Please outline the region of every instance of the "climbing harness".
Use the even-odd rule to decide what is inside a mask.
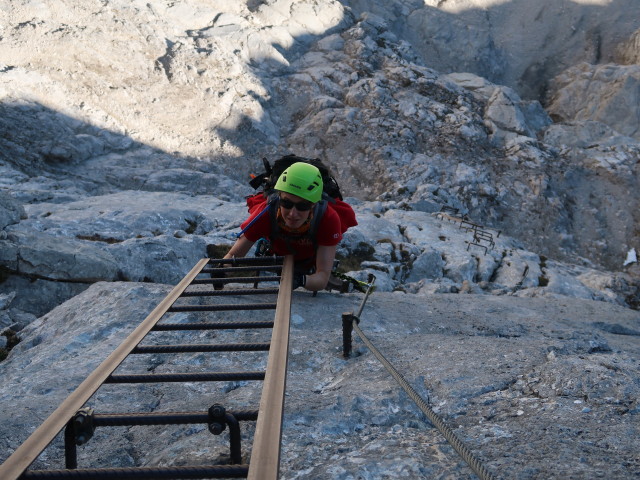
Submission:
[[[271,248],[271,244],[269,240],[263,237],[258,240],[255,244],[255,251],[254,255],[257,257],[269,256],[273,255]]]

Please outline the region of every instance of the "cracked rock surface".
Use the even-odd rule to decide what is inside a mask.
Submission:
[[[377,289],[364,312],[362,326],[414,387],[496,474],[505,478],[632,478],[640,476],[638,452],[638,337],[640,330],[639,204],[640,106],[638,100],[640,17],[637,0],[375,0],[188,0],[0,1],[0,355],[13,348],[0,364],[0,398],[3,403],[0,454],[4,458],[146,315],[201,257],[225,254],[245,217],[249,175],[262,173],[262,158],[272,161],[286,153],[322,158],[332,169],[360,224],[347,232],[338,250],[342,270],[362,280],[375,273]],[[295,292],[282,473],[288,479],[474,478],[469,470],[357,339],[353,359],[340,357],[340,314],[357,306],[360,296]],[[122,429],[115,439],[98,434],[80,453],[114,466],[225,462],[227,437],[212,439],[203,424],[185,429]],[[112,412],[130,399],[139,411],[206,410],[214,398],[253,406],[259,388],[251,382],[232,382],[213,387],[112,389],[99,393],[91,404]],[[154,372],[240,367],[236,357],[198,354],[171,361],[161,355],[140,356],[125,367]],[[37,462],[39,466],[58,465],[59,442]],[[259,334],[225,335],[230,341],[259,340]],[[265,358],[252,352],[250,364],[261,369]],[[207,341],[207,334],[189,334],[185,341]]]
[[[639,312],[591,300],[500,297],[481,295],[431,295],[426,299],[415,295],[373,292],[361,315],[360,328],[394,367],[488,469],[499,478],[632,478],[640,474],[638,422],[640,385]],[[281,469],[282,478],[445,478],[475,478],[472,471],[354,332],[351,358],[342,357],[342,313],[357,309],[361,295],[294,292]],[[10,453],[98,363],[102,361],[171,288],[167,286],[103,282],[95,285],[24,329],[23,340],[0,366],[3,383],[0,400],[13,408],[3,410],[2,455]],[[190,427],[135,427],[97,430],[94,439],[80,449],[80,465],[89,461],[108,466],[201,464],[228,458],[228,437],[212,437],[203,424]],[[259,400],[260,382],[225,382],[217,384],[106,386],[88,403],[99,412],[204,411],[214,403],[255,410]],[[265,368],[265,353],[241,354],[138,355],[123,364],[119,373],[134,372],[238,371]],[[219,332],[217,341],[263,342],[266,332],[248,331],[242,334]],[[177,313],[173,321],[232,320],[233,314],[215,312],[207,315]],[[63,459],[60,441],[36,465],[54,467]],[[214,333],[184,333],[176,343],[205,343]],[[167,332],[152,334],[143,343],[170,342]],[[241,312],[243,320],[270,318],[263,312]],[[243,422],[242,433],[246,440],[253,434],[253,422]],[[249,440],[242,443],[245,458],[251,453]]]

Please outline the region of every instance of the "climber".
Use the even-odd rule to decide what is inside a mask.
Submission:
[[[333,198],[324,192],[325,183],[320,169],[302,158],[291,155],[286,157],[290,163],[278,177],[273,187],[248,198],[250,216],[241,226],[242,232],[224,258],[244,257],[258,240],[268,239],[270,253],[277,255],[293,254],[294,258],[294,277],[293,288],[303,287],[314,292],[328,287],[335,259],[337,246],[347,228],[357,225],[354,210],[340,198]]]

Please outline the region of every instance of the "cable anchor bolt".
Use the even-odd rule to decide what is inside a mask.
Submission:
[[[226,410],[221,404],[215,404],[209,408],[208,413],[209,420],[208,424],[208,428],[211,433],[215,435],[220,435],[226,428]]]

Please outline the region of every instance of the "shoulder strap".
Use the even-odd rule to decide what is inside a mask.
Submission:
[[[263,215],[268,211],[273,212],[275,207],[274,204],[276,200],[275,198],[267,198],[267,200],[263,210],[258,213],[236,236],[236,238],[240,238],[248,229],[252,227],[255,222]],[[252,207],[250,207],[250,212],[253,212]]]
[[[277,214],[279,209],[280,201],[279,195],[277,193],[273,193],[269,196],[272,207],[270,213],[270,222],[271,230],[270,237],[273,241],[280,233],[280,229],[278,225],[277,218]]]
[[[315,205],[314,210],[313,218],[308,232],[310,236],[314,246],[314,251],[317,247],[317,232],[323,216],[326,211],[327,207],[327,200],[322,200]]]

